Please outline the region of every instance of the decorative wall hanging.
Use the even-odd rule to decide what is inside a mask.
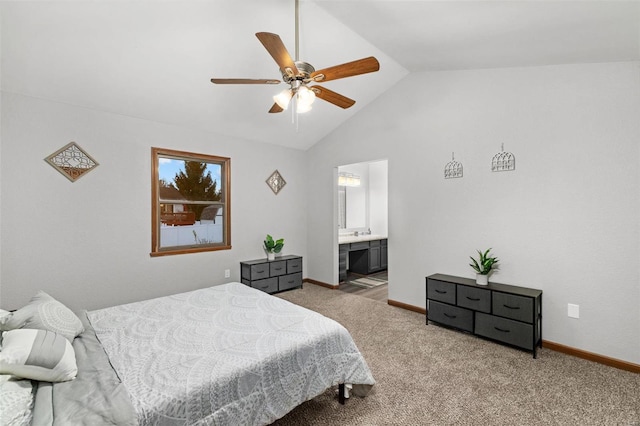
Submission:
[[[515,170],[515,157],[512,153],[504,151],[504,144],[501,144],[501,152],[495,154],[492,160],[491,168],[492,172],[506,171],[510,171]]]
[[[45,159],[48,163],[71,181],[74,182],[85,174],[92,170],[100,164],[96,161],[83,150],[74,142],[71,142]]]
[[[445,179],[454,178],[463,178],[463,167],[461,163],[455,160],[453,152],[452,154],[452,161],[446,164],[444,171],[444,175]]]
[[[277,195],[280,190],[286,185],[286,181],[284,179],[280,174],[278,170],[275,170],[266,181],[268,185],[276,195]]]

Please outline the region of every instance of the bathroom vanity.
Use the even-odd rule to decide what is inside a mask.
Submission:
[[[339,236],[339,281],[344,281],[347,277],[347,268],[352,272],[364,275],[382,271],[387,269],[387,238],[379,235],[363,235],[359,236]]]

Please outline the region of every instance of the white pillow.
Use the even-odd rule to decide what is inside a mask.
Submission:
[[[84,330],[81,320],[66,306],[43,291],[39,291],[30,301],[28,304],[20,309],[5,316],[0,316],[0,330],[6,331],[23,328],[49,330],[60,334],[67,338],[70,342]]]
[[[17,329],[2,333],[2,347],[0,351],[0,374],[10,374],[20,378],[50,382],[60,382],[74,379],[77,374],[77,366],[74,351],[71,344],[64,336],[47,330],[25,329]]]

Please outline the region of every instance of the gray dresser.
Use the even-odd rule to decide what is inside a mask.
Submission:
[[[274,261],[269,261],[265,258],[241,262],[241,279],[242,283],[270,294],[292,289],[302,287],[302,256],[288,255],[287,256],[277,257]]]
[[[542,290],[495,283],[490,283],[485,286],[477,285],[474,280],[441,274],[435,274],[426,278],[426,286],[427,326],[429,321],[464,331],[496,341],[530,351],[535,359],[537,347],[542,347]]]

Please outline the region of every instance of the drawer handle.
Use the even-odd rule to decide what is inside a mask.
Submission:
[[[264,270],[256,270],[257,273],[263,273],[266,271]]]
[[[474,298],[467,296],[466,297],[467,299],[473,301],[479,301],[482,299],[478,298]]]
[[[509,330],[502,329],[498,327],[494,327],[495,329],[495,330],[505,333],[507,333],[511,331]]]
[[[259,287],[262,289],[266,289],[270,287],[267,285]]]
[[[276,271],[279,271],[283,269],[282,267],[278,267],[274,268]]]
[[[446,294],[447,292],[448,291],[444,291],[436,289],[435,288],[435,292],[441,294]]]
[[[292,280],[288,281],[288,284],[291,284],[295,282],[295,280]]]
[[[445,313],[444,314],[445,316],[449,318],[454,319],[458,316],[455,315],[452,315]]]
[[[509,309],[516,310],[520,309],[520,307],[518,306],[511,306],[504,304],[503,305],[503,306]]]

